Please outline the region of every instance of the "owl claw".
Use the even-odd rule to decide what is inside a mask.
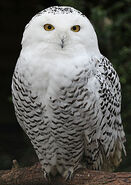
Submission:
[[[45,171],[44,172],[44,178],[47,180],[45,181],[51,182],[50,174]]]
[[[72,179],[73,175],[73,171],[69,170],[64,173],[64,177],[66,181],[70,181]]]

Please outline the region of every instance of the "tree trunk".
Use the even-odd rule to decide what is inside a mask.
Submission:
[[[131,184],[131,172],[120,172],[114,173],[99,171],[93,171],[86,169],[79,169],[75,174],[72,180],[67,182],[60,176],[58,176],[52,177],[51,182],[47,182],[44,178],[43,173],[42,173],[40,164],[36,163],[34,166],[30,167],[19,168],[18,164],[17,166],[16,164],[15,167],[10,170],[1,170],[0,173],[0,185],[105,185],[103,184],[110,185],[127,185]]]

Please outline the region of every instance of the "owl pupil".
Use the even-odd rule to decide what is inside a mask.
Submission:
[[[73,30],[76,30],[76,26],[73,26]]]
[[[48,26],[48,29],[51,29],[51,26]]]

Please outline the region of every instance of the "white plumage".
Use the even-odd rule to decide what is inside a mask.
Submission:
[[[16,115],[19,123],[30,139],[41,163],[46,176],[58,172],[66,178],[71,178],[73,172],[81,166],[87,166],[87,168],[102,170],[100,169],[108,170],[112,169],[120,163],[122,148],[125,152],[124,144],[125,140],[125,136],[121,122],[120,110],[121,108],[121,98],[119,78],[111,63],[100,53],[98,46],[97,38],[93,27],[88,19],[80,12],[70,7],[58,7],[54,6],[44,10],[32,18],[32,19],[26,27],[23,35],[22,44],[22,49],[13,75],[12,88],[13,99]]]

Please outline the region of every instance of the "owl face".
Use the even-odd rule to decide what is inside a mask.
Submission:
[[[98,49],[97,38],[93,27],[88,19],[75,11],[76,12],[70,13],[64,13],[60,12],[55,14],[54,12],[44,12],[35,16],[32,19],[27,26],[25,30],[22,43],[24,44],[22,45],[33,45],[37,46],[41,45],[42,48],[46,50],[46,49],[52,51],[65,53],[64,52],[74,52],[86,51],[90,52],[91,50],[98,51]],[[76,9],[71,8],[74,10]]]

